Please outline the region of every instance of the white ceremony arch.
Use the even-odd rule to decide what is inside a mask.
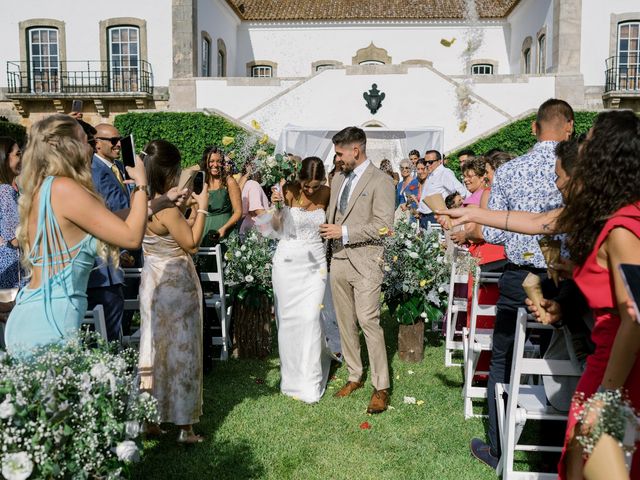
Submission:
[[[392,162],[395,171],[398,171],[398,163],[404,158],[408,158],[408,153],[412,150],[418,150],[422,156],[425,151],[433,149],[442,152],[444,130],[439,127],[416,127],[401,129],[394,129],[382,127],[362,127],[367,136],[367,153],[370,160],[378,167],[382,158],[387,158]],[[281,133],[276,146],[276,153],[292,153],[302,157],[315,156],[322,159],[327,167],[331,167],[334,151],[331,138],[339,129],[303,127],[288,124]]]

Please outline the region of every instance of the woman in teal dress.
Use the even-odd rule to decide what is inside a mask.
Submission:
[[[206,221],[203,236],[202,246],[212,246],[217,242],[213,239],[216,231],[220,238],[226,237],[242,217],[241,191],[235,179],[231,176],[227,176],[224,166],[223,151],[216,146],[206,148],[201,161],[200,169],[206,172],[205,177],[209,195]]]
[[[125,220],[109,211],[93,187],[90,167],[91,151],[85,134],[76,120],[66,115],[53,115],[33,125],[29,133],[29,140],[22,159],[22,172],[18,182],[22,192],[19,203],[20,229],[17,238],[24,253],[23,264],[30,274],[30,282],[18,295],[5,329],[5,342],[11,355],[28,357],[36,347],[64,341],[76,336],[87,308],[86,285],[96,255],[117,261],[119,248],[132,249],[140,248],[146,225],[147,211],[147,181],[143,163],[137,158],[135,168],[126,169],[136,184],[131,202],[131,208]]]

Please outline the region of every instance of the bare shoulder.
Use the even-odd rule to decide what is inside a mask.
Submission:
[[[79,201],[80,202],[95,198],[86,188],[76,181],[68,177],[56,177],[53,181],[51,187],[52,196],[64,200],[64,203],[70,203],[77,206]]]
[[[226,177],[227,188],[231,190],[232,189],[238,189],[239,191],[239,185],[238,183],[233,176],[230,175]]]

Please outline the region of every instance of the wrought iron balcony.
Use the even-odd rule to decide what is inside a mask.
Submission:
[[[634,95],[640,95],[640,59],[638,53],[629,52],[616,56],[611,57],[606,60],[606,74],[605,93],[610,92],[622,92]]]
[[[95,95],[120,96],[153,95],[153,75],[151,65],[145,61],[139,61],[130,65],[117,65],[111,62],[87,61],[46,62],[40,61],[28,62],[10,61],[7,64],[8,96],[63,96],[67,94],[75,96]]]

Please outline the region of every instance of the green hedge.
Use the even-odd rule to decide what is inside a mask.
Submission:
[[[26,138],[26,128],[20,124],[12,123],[8,121],[0,121],[0,136],[7,136],[12,138],[16,140],[20,145],[24,145]]]
[[[198,163],[206,146],[217,145],[224,148],[228,152],[234,151],[236,165],[242,165],[248,156],[253,155],[260,148],[272,154],[274,146],[270,144],[258,145],[259,136],[235,125],[222,117],[214,115],[209,116],[202,113],[161,112],[151,113],[129,113],[116,116],[114,124],[122,135],[133,134],[137,150],[142,150],[149,141],[157,139],[163,139],[171,142],[178,147],[182,155],[183,166],[189,166]],[[234,143],[226,147],[221,144],[224,136],[234,137]]]
[[[535,113],[530,116],[514,122],[491,135],[483,138],[470,145],[463,148],[470,149],[479,155],[496,148],[518,155],[524,154],[535,144],[536,140],[531,130],[531,124],[535,119]],[[575,112],[575,119],[574,126],[576,134],[586,133],[590,128],[599,112],[583,111],[579,112]],[[449,156],[447,166],[451,168],[457,173],[459,173],[459,165],[457,151]]]

